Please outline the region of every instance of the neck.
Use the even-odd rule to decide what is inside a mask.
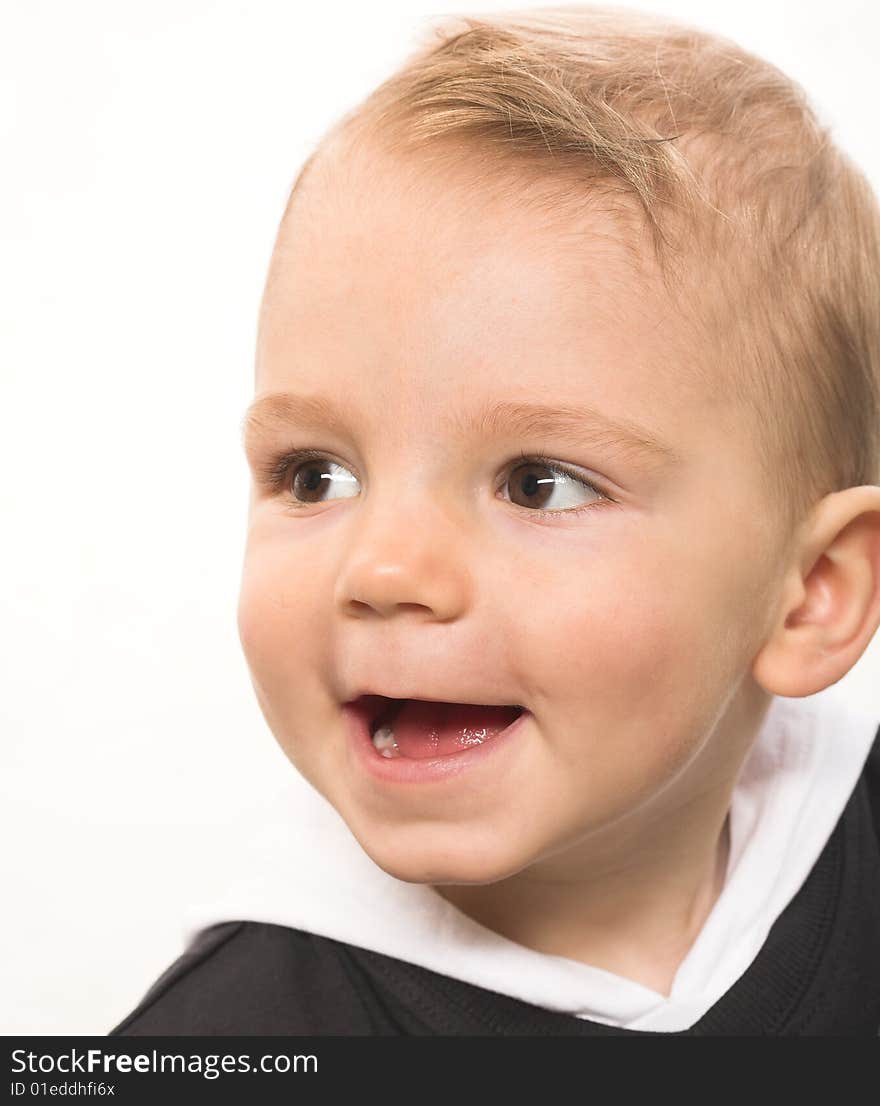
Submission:
[[[669,854],[654,852],[575,880],[536,866],[492,885],[439,885],[434,888],[439,895],[477,922],[511,940],[538,951],[583,962],[635,981],[663,995],[669,995],[677,969],[696,939],[723,889],[729,851],[728,823],[725,816],[705,848],[691,846],[677,851],[675,864],[670,864]]]

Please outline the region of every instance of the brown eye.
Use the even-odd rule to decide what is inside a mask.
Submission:
[[[349,486],[356,483],[356,478],[343,466],[327,458],[320,456],[310,456],[306,459],[299,458],[287,458],[283,474],[283,484],[294,501],[303,504],[321,503],[325,498],[338,498],[357,493],[349,491]]]
[[[274,495],[280,495],[288,508],[294,509],[320,503],[328,499],[353,497],[358,495],[358,478],[343,465],[312,449],[296,449],[276,455],[258,467],[259,481]],[[574,514],[608,503],[614,503],[613,499],[582,476],[562,465],[539,456],[527,457],[523,455],[505,482],[513,489],[509,501],[518,506],[531,508],[536,515],[549,517]],[[584,490],[590,494],[587,503],[581,502]]]
[[[560,466],[539,460],[528,460],[514,467],[507,481],[510,487],[510,501],[519,506],[535,508],[543,513],[554,514],[577,510],[608,498],[588,481]],[[585,504],[578,501],[584,489],[592,494],[592,502]]]

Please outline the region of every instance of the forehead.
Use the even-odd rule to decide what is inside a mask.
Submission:
[[[301,182],[279,234],[264,295],[257,354],[257,393],[280,390],[340,392],[369,412],[441,412],[447,407],[498,400],[500,389],[512,401],[534,398],[537,391],[568,407],[586,402],[613,417],[642,421],[667,406],[673,414],[699,395],[687,368],[688,344],[657,275],[648,241],[629,211],[616,212],[595,198],[562,207],[559,185],[512,169],[483,171],[461,159],[439,165],[346,149],[317,159]]]
[[[552,178],[528,165],[448,151],[443,145],[437,153],[392,155],[359,143],[342,145],[338,142],[312,162],[296,188],[278,236],[272,267],[283,274],[283,263],[307,259],[313,276],[323,276],[333,263],[346,259],[350,267],[369,268],[374,284],[388,274],[396,284],[412,274],[428,280],[440,277],[446,286],[473,275],[475,284],[491,274],[495,288],[516,284],[527,271],[557,297],[558,311],[577,307],[577,297],[605,284],[631,287],[642,304],[659,279],[647,232],[632,203],[596,185],[590,189],[569,179]],[[558,294],[566,284],[572,294],[562,298]],[[613,300],[604,296],[605,306],[611,309]]]

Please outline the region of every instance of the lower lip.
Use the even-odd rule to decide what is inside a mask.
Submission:
[[[403,757],[385,757],[373,745],[368,719],[345,704],[343,709],[353,754],[358,762],[371,777],[382,782],[394,784],[408,784],[437,782],[455,777],[468,770],[489,762],[493,756],[510,745],[531,713],[524,710],[507,728],[485,741],[456,753],[434,758],[419,759]]]

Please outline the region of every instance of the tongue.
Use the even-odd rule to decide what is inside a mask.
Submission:
[[[449,755],[491,739],[513,722],[520,712],[516,707],[467,705],[409,700],[404,700],[392,718],[393,732],[400,754],[406,757],[421,759]]]

